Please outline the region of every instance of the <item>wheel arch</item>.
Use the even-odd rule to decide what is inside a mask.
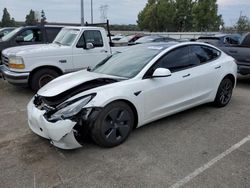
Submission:
[[[55,71],[60,75],[64,74],[63,73],[63,71],[59,68],[55,66],[49,65],[45,65],[47,66],[40,66],[31,71],[31,73],[30,73],[28,82],[30,86],[31,77],[32,78],[34,74],[40,70],[45,69],[51,69]]]
[[[233,83],[233,87],[237,86],[236,85],[236,79],[234,75],[232,74],[228,74],[224,76],[222,80],[226,79],[224,78],[229,78]]]

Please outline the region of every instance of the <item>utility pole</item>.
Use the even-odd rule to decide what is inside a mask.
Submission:
[[[91,0],[91,22],[93,25],[93,0]]]
[[[85,23],[84,16],[84,0],[81,0],[81,26],[84,26],[84,21]]]

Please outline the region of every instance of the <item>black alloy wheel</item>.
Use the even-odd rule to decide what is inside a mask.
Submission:
[[[125,141],[129,135],[133,127],[134,123],[134,116],[133,112],[130,107],[126,103],[122,102],[115,102],[106,106],[100,114],[95,123],[92,130],[92,137],[93,139],[98,145],[106,147],[113,147],[118,145]]]
[[[216,106],[221,107],[223,107],[227,105],[230,101],[232,96],[233,90],[233,83],[230,78],[225,78],[225,80],[224,78],[220,84],[219,89],[218,89],[216,97],[214,102]]]

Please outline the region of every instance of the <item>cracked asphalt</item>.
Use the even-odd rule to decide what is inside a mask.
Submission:
[[[15,87],[0,79],[0,187],[23,187],[27,188],[32,187],[38,188],[49,187],[124,187],[136,188],[141,187],[170,187],[179,182],[193,172],[215,158],[240,141],[250,135],[250,76],[240,76],[231,102],[226,108],[216,108],[209,104],[203,105],[160,120],[133,131],[128,140],[123,144],[117,147],[109,149],[100,148],[90,141],[80,149],[69,151],[60,150],[50,145],[49,141],[34,134],[30,131],[27,124],[26,105],[34,94],[27,88],[21,88]],[[225,188],[250,188],[250,141],[247,140],[244,144],[222,158],[214,164],[205,169],[194,177],[190,176],[189,181],[181,186],[188,187],[212,188],[216,187]]]

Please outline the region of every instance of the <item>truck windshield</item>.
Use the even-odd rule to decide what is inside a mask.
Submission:
[[[3,37],[2,36],[2,41],[7,41],[12,38],[15,34],[19,32],[22,28],[18,28],[14,30],[9,33]]]
[[[54,43],[61,45],[70,46],[72,45],[78,35],[80,31],[79,29],[71,29],[65,28],[61,30],[53,42]]]
[[[93,69],[92,72],[110,75],[126,78],[132,78],[138,74],[152,59],[164,49],[163,47],[146,46],[142,47],[143,46],[138,46],[136,47],[132,47],[128,50],[125,51],[121,53],[116,54],[110,57],[105,63],[98,66]]]

